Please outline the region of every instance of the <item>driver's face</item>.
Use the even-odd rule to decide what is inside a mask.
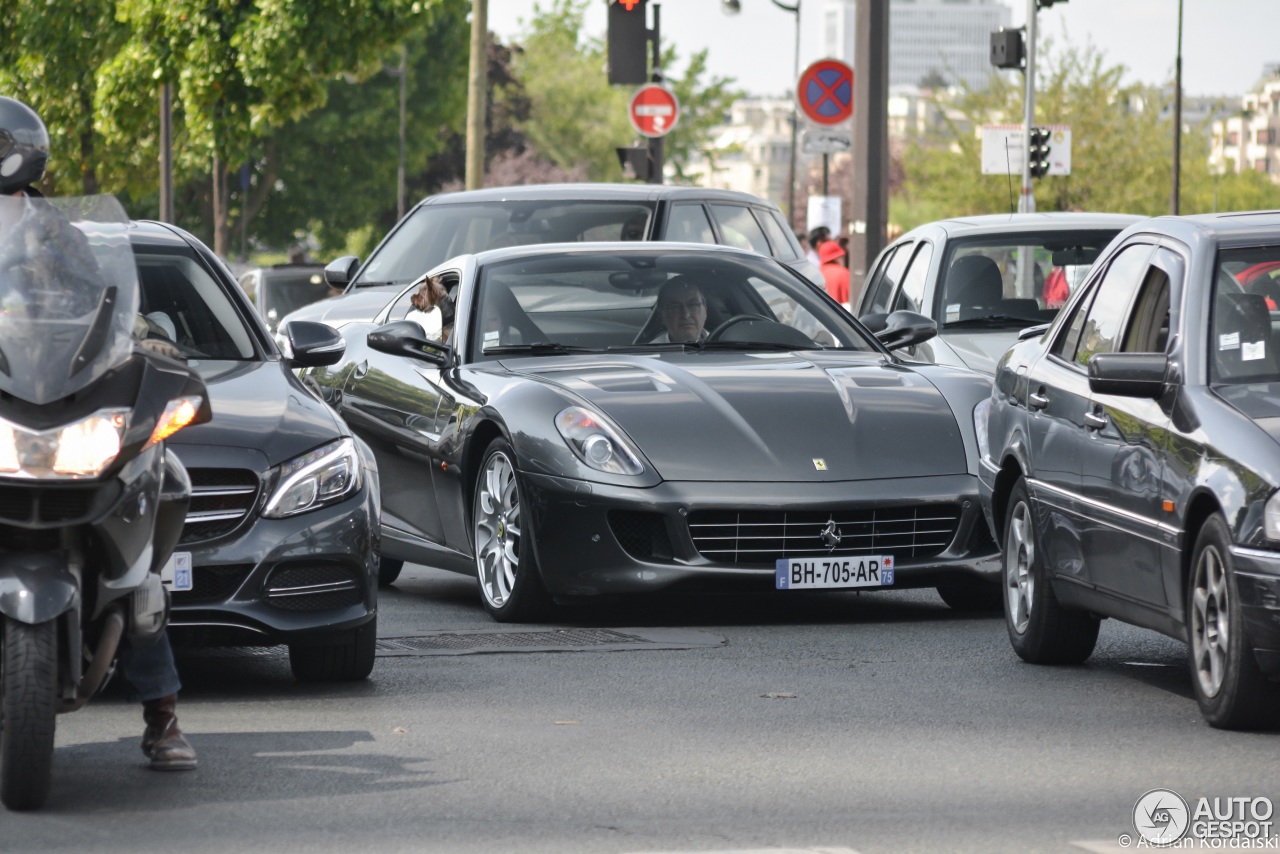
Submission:
[[[698,289],[692,286],[676,287],[664,295],[661,309],[663,321],[667,329],[669,340],[673,342],[688,342],[697,341],[701,336],[707,316],[706,302]]]

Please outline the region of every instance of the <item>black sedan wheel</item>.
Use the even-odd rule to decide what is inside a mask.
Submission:
[[[1059,603],[1050,585],[1037,545],[1034,517],[1024,478],[1019,478],[1009,497],[1005,528],[1005,589],[1004,606],[1008,635],[1015,651],[1024,661],[1043,664],[1079,664],[1090,656],[1096,644],[1100,622],[1086,613],[1066,608]]]
[[[366,679],[373,669],[376,654],[377,622],[376,618],[355,629],[345,631],[331,643],[322,645],[292,644],[288,646],[291,669],[296,679],[302,682],[323,682],[356,681]]]
[[[1244,632],[1235,574],[1230,555],[1230,532],[1222,515],[1216,514],[1207,520],[1197,536],[1187,597],[1189,644],[1189,661],[1194,691],[1203,715],[1211,726],[1229,729],[1255,727],[1280,722],[1277,702],[1280,698],[1280,687],[1268,682],[1258,669]]]
[[[473,527],[477,576],[483,603],[490,615],[499,622],[532,622],[544,617],[550,611],[552,602],[544,587],[536,564],[531,533],[527,528],[514,452],[505,439],[495,439],[487,448],[474,490]]]
[[[378,555],[378,583],[379,587],[384,587],[389,586],[397,580],[404,566],[404,561]]]

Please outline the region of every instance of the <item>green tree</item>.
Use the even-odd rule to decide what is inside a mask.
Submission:
[[[298,119],[324,104],[330,79],[342,72],[366,75],[377,71],[386,52],[422,23],[434,0],[117,0],[117,18],[129,26],[129,39],[100,70],[96,104],[108,140],[118,145],[131,145],[155,126],[154,91],[161,80],[175,84],[175,108],[186,134],[180,169],[193,170],[202,161],[211,179],[209,201],[214,250],[225,255],[229,242],[229,171],[250,159],[257,141],[287,122]]]
[[[631,88],[609,86],[604,70],[607,58],[600,38],[581,38],[583,16],[589,0],[553,0],[548,8],[535,3],[533,17],[518,40],[520,48],[512,64],[532,106],[528,118],[517,124],[533,151],[567,170],[582,166],[591,180],[617,181],[622,175],[615,148],[629,144],[636,136],[627,114]],[[666,83],[674,91],[682,108],[678,126],[665,139],[665,158],[681,177],[689,172],[690,164],[700,162],[704,140],[709,129],[722,121],[725,112],[740,93],[733,89],[733,79],[716,77],[706,80],[706,50],[693,56],[681,76],[671,73],[679,61],[674,48],[662,51]]]

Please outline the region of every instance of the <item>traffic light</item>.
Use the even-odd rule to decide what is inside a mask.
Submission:
[[[607,26],[608,72],[608,83],[613,84],[633,85],[648,82],[648,37],[646,0],[609,0]]]
[[[1029,171],[1031,176],[1037,178],[1045,176],[1050,168],[1050,148],[1049,144],[1051,132],[1048,128],[1032,127],[1029,132],[1028,145],[1028,153]]]
[[[1022,28],[1008,29],[1001,29],[990,33],[990,64],[998,68],[1015,69],[1022,69],[1025,55],[1023,33]]]

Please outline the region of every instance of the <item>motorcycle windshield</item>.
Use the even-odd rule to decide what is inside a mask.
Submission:
[[[102,196],[52,199],[0,196],[0,391],[40,406],[76,393],[131,356],[134,322],[139,306],[137,271],[128,236],[128,216],[114,196]]]

